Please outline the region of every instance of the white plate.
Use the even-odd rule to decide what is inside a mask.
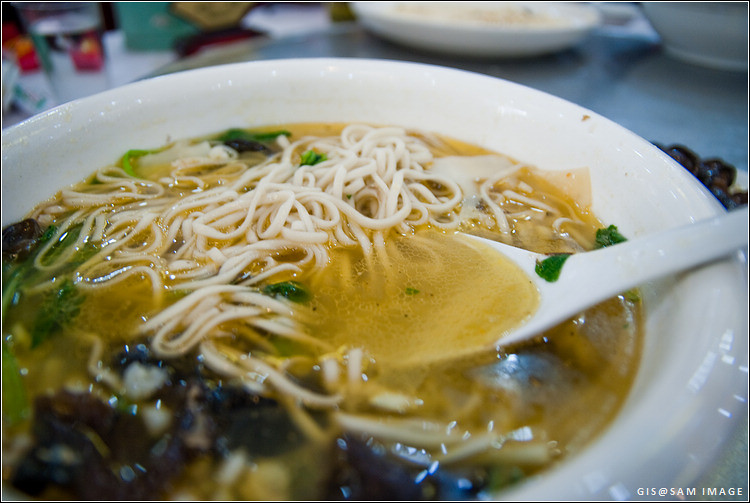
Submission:
[[[600,13],[596,8],[581,4],[546,2],[353,2],[351,7],[357,19],[367,30],[392,42],[415,48],[452,55],[480,57],[531,57],[560,51],[575,46],[600,23]]]

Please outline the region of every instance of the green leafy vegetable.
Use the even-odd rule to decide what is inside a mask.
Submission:
[[[407,287],[405,291],[406,294],[409,295],[415,295],[421,292],[417,289],[412,287]]]
[[[61,283],[60,288],[42,300],[30,336],[30,347],[34,348],[60,331],[62,327],[71,322],[79,312],[83,297],[70,279],[66,279],[70,270],[86,260],[97,251],[96,247],[87,245],[76,251],[71,258],[67,274],[63,268],[55,272]],[[2,317],[5,322],[7,310],[13,305],[19,302],[24,290],[28,287],[50,279],[50,273],[34,268],[34,261],[40,251],[43,244],[49,242],[55,235],[58,229],[54,226],[50,226],[37,238],[31,254],[20,262],[3,261],[2,304]],[[11,424],[26,418],[30,410],[29,404],[19,367],[8,339],[4,339],[2,345],[2,386],[4,418]],[[54,261],[77,240],[81,226],[74,226],[61,236],[57,243],[48,249],[43,262],[49,263]]]
[[[320,154],[312,150],[307,150],[309,151],[304,152],[301,157],[300,166],[309,165],[315,165],[328,159],[327,158],[326,154]]]
[[[535,268],[535,272],[543,279],[548,282],[555,282],[559,277],[563,266],[565,262],[570,256],[570,254],[555,254],[541,261],[537,261]]]
[[[79,292],[72,280],[66,279],[62,284],[59,289],[47,296],[40,307],[40,310],[31,332],[31,345],[32,349],[50,338],[60,332],[63,327],[71,322],[78,314],[80,310],[80,306],[84,299],[83,295]]]
[[[126,152],[121,159],[121,164],[124,171],[131,176],[138,177],[136,174],[132,163],[135,158],[141,157],[145,155],[157,152],[156,150],[131,149]]]
[[[3,262],[3,284],[2,313],[4,318],[9,307],[18,303],[28,288],[54,278],[59,287],[47,295],[40,301],[38,311],[31,332],[31,347],[34,348],[58,332],[77,315],[84,298],[70,278],[72,271],[98,252],[98,248],[88,243],[79,249],[74,249],[65,266],[57,268],[51,273],[34,267],[35,260],[41,251],[41,244],[50,240],[56,233],[57,229],[51,226],[38,238],[34,252],[21,263]],[[46,265],[54,263],[77,242],[81,229],[81,225],[76,225],[64,232],[56,242],[50,246],[40,258],[42,263]]]
[[[217,141],[225,142],[239,139],[243,140],[261,142],[267,142],[272,141],[279,136],[283,135],[286,136],[291,136],[290,132],[286,130],[280,130],[268,132],[251,132],[243,129],[235,128],[231,128],[217,137]]]
[[[57,230],[57,226],[51,225],[41,234],[37,241],[37,246],[47,242],[54,236]]]
[[[41,262],[45,265],[49,265],[53,263],[78,240],[82,228],[82,224],[76,224],[61,235],[57,242],[50,247],[41,258]],[[70,256],[64,269],[57,271],[58,276],[65,271],[73,270],[86,261],[99,251],[98,247],[92,244],[88,243],[78,249]],[[54,235],[56,228],[50,227],[42,236],[46,242]]]
[[[32,257],[37,253],[41,245],[49,241],[54,235],[57,229],[55,226],[50,226],[37,238],[32,255],[22,262],[18,263],[3,261],[2,272],[3,279],[2,286],[2,317],[5,318],[6,312],[9,306],[17,301],[17,297],[21,285],[33,279],[36,271],[33,266],[34,261]]]
[[[512,465],[499,464],[489,467],[487,481],[487,490],[494,492],[513,485],[519,482],[525,478],[525,473],[520,467]]]
[[[595,244],[595,249],[599,249],[627,241],[625,237],[621,235],[615,225],[611,225],[608,227],[603,229],[599,229],[596,231]]]
[[[62,234],[56,243],[51,246],[41,258],[41,262],[45,265],[50,265],[70,246],[77,241],[79,235],[82,228],[81,224],[72,227]],[[54,235],[57,230],[54,226],[50,226],[45,232],[45,235],[50,234],[45,241],[49,241]]]
[[[535,267],[535,271],[540,277],[549,282],[554,282],[558,279],[564,264],[570,254],[556,254],[542,261],[538,261]],[[596,232],[594,249],[598,249],[627,241],[625,237],[621,235],[615,225],[610,225],[609,227],[597,230]]]
[[[2,316],[4,320],[8,307],[16,301],[15,297],[19,287],[23,280],[24,272],[23,268],[11,268],[5,263],[3,264],[2,300]]]
[[[284,297],[291,301],[299,303],[305,302],[311,298],[311,296],[304,286],[297,282],[293,281],[289,281],[266,285],[262,290],[267,295]]]
[[[14,424],[26,418],[29,414],[29,404],[26,392],[22,380],[19,367],[15,357],[5,341],[2,342],[2,408],[4,417],[10,424]]]

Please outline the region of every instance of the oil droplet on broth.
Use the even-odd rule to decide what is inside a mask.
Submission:
[[[503,334],[525,321],[538,308],[539,294],[529,277],[510,261],[487,246],[458,235],[448,235],[433,231],[424,231],[415,235],[390,240],[385,250],[365,258],[359,250],[334,250],[330,265],[311,281],[316,315],[312,333],[336,346],[362,347],[381,364],[396,365],[433,362],[448,357],[453,358],[467,355],[492,346]]]

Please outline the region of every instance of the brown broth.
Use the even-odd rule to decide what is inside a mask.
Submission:
[[[521,346],[491,350],[498,335],[522,322],[533,311],[538,300],[527,278],[492,253],[449,234],[421,228],[414,236],[391,236],[386,249],[369,264],[359,251],[348,249],[332,250],[330,265],[325,270],[296,278],[311,291],[309,333],[339,347],[365,347],[369,356],[362,370],[366,378],[361,395],[347,396],[340,409],[349,413],[380,414],[384,421],[417,418],[449,425],[473,433],[525,431],[525,438],[470,456],[457,467],[517,466],[525,476],[540,472],[580,449],[606,428],[627,396],[639,364],[642,334],[641,307],[635,295],[619,296],[590,309]],[[92,392],[113,404],[119,400],[105,385],[92,379],[87,369],[95,336],[104,343],[101,361],[109,361],[124,346],[148,342],[137,337],[137,328],[154,308],[148,303],[149,287],[144,282],[128,281],[86,296],[76,324],[38,347],[31,348],[29,331],[43,294],[26,296],[3,317],[3,336],[12,348],[29,398],[65,387]],[[226,482],[227,459],[205,455],[192,461],[163,497],[239,499],[306,499],[321,496],[320,486],[327,477],[326,461],[332,457],[330,443],[342,432],[325,418],[327,442],[311,441],[286,454],[270,458],[249,456],[230,484]],[[598,221],[590,212],[531,169],[523,169],[516,175],[534,195],[577,221],[565,241],[551,231],[552,220],[513,219],[512,244],[548,253],[590,250]],[[27,436],[28,421],[12,424],[3,416],[4,482],[17,450]],[[403,411],[382,411],[375,399],[383,389],[396,390],[412,404]],[[442,139],[436,155],[481,155],[489,151],[449,139]],[[283,125],[295,137],[305,134],[337,134],[344,125]],[[299,381],[321,386],[319,369],[299,364],[287,368]],[[490,350],[462,352],[466,341],[478,339]],[[471,225],[462,230],[502,240],[495,232]],[[391,451],[408,448],[375,438]],[[446,360],[446,347],[456,348]],[[158,178],[159,168],[149,175]],[[167,296],[166,304],[178,299]]]

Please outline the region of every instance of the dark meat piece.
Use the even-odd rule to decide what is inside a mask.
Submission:
[[[156,358],[145,344],[127,346],[115,358],[113,368],[122,372],[133,362],[160,367],[167,371],[169,378],[164,390],[155,395],[174,410],[184,410],[186,420],[195,422],[189,439],[197,444],[225,455],[241,446],[246,452],[264,456],[271,456],[280,454],[300,444],[303,439],[283,407],[276,401],[251,394],[239,385],[211,385],[204,368],[196,359],[188,358],[168,362]]]
[[[46,489],[61,491],[77,500],[139,500],[164,498],[167,487],[197,455],[207,455],[220,458],[240,446],[252,455],[275,455],[289,450],[302,441],[302,436],[293,425],[285,411],[277,402],[250,394],[240,386],[218,384],[209,378],[197,359],[188,357],[173,363],[156,359],[145,345],[126,346],[114,358],[111,369],[121,372],[134,363],[161,367],[168,373],[168,381],[153,395],[174,415],[170,428],[158,437],[152,436],[139,416],[122,407],[114,407],[90,394],[65,391],[35,399],[32,429],[34,443],[17,466],[11,478],[14,487],[33,496],[44,496]]]
[[[219,434],[216,440],[216,447],[222,452],[227,453],[242,447],[246,452],[266,457],[282,454],[301,444],[305,440],[290,418],[286,410],[276,401],[248,394],[244,389],[234,386],[222,386],[214,390],[208,399],[208,407],[218,427]]]
[[[143,364],[153,364],[161,367],[159,360],[156,358],[152,357],[150,349],[144,344],[137,344],[135,345],[126,345],[122,351],[115,356],[113,368],[121,372],[132,363],[137,362]]]
[[[735,181],[736,175],[736,168],[727,165],[722,161],[718,159],[711,159],[709,160],[703,160],[698,164],[696,177],[706,186],[710,188],[716,188],[720,190],[727,191]]]
[[[8,261],[22,260],[36,247],[38,239],[43,233],[43,231],[36,220],[32,219],[27,219],[20,222],[5,227],[2,232],[2,252],[3,260]]]
[[[723,206],[729,210],[743,206],[747,206],[748,202],[748,193],[745,191],[741,192],[737,192],[730,194],[726,191],[720,188],[715,187],[711,187],[711,191],[717,199],[721,202]]]
[[[276,401],[251,394],[240,385],[209,385],[205,370],[197,360],[190,358],[167,362],[154,357],[147,346],[140,344],[127,347],[116,356],[113,368],[122,371],[133,362],[164,368],[170,377],[164,392],[157,392],[156,396],[173,409],[186,411],[186,417],[196,422],[189,439],[207,449],[213,449],[222,454],[227,454],[233,450],[242,447],[249,453],[265,456],[271,456],[283,453],[300,444],[303,439],[284,408]]]
[[[403,464],[397,464],[384,454],[376,452],[362,441],[347,436],[338,440],[338,460],[341,465],[334,469],[334,477],[330,484],[330,499],[351,500],[424,500],[422,487],[414,482],[414,474],[404,468]]]
[[[204,366],[197,357],[188,357],[172,360],[168,362],[158,358],[154,355],[146,344],[142,343],[133,345],[125,345],[123,349],[115,355],[112,364],[113,369],[121,373],[132,363],[137,362],[142,364],[156,366],[166,370],[170,378],[170,384],[195,379],[202,381],[206,381],[206,370]]]
[[[236,138],[224,142],[224,144],[230,147],[240,153],[245,152],[259,152],[267,154],[272,153],[272,150],[266,145],[258,141]]]
[[[332,469],[332,476],[327,485],[325,499],[336,500],[401,500],[456,500],[474,498],[484,483],[474,475],[465,477],[440,470],[426,473],[424,467],[409,464],[384,451],[379,445],[369,443],[350,435],[346,435],[336,440],[334,467]]]
[[[736,179],[736,168],[719,159],[702,159],[691,150],[681,145],[662,146],[657,144],[657,146],[689,171],[705,186],[710,190],[726,209],[731,210],[738,207],[748,205],[747,191],[729,191]]]
[[[139,500],[156,498],[169,481],[180,472],[189,452],[179,434],[156,441],[149,436],[140,420],[129,414],[121,413],[87,393],[76,393],[62,391],[54,395],[36,399],[33,432],[37,441],[18,466],[11,481],[15,487],[33,496],[41,495],[47,487],[54,485],[70,491],[80,500]]]
[[[668,147],[663,147],[659,146],[662,150],[670,156],[694,175],[697,175],[698,158],[695,153],[683,146],[679,145],[673,145]]]

